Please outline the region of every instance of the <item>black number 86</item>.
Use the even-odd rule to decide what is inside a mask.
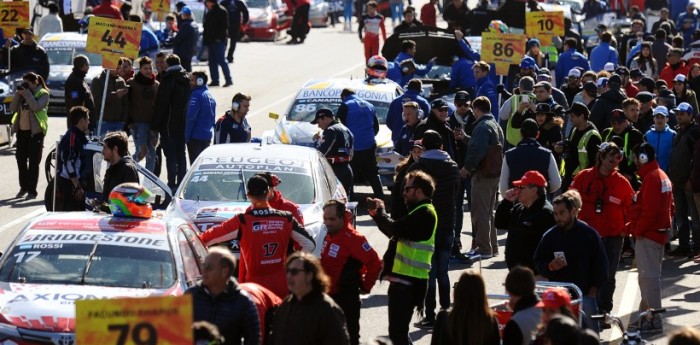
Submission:
[[[504,55],[507,57],[509,57],[513,56],[514,52],[512,43],[509,43],[505,44],[505,46],[501,43],[495,43],[494,46],[493,50],[493,54],[496,56],[500,56]]]

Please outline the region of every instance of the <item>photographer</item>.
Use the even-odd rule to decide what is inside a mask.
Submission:
[[[20,190],[15,197],[20,198],[26,195],[26,199],[34,199],[38,196],[37,189],[39,173],[39,165],[41,161],[44,140],[48,127],[48,117],[47,112],[50,95],[44,80],[40,75],[31,72],[24,75],[21,83],[17,87],[17,94],[12,100],[10,108],[14,115],[12,119],[13,132],[17,133],[16,153]]]

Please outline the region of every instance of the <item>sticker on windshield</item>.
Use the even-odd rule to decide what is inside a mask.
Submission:
[[[311,174],[306,162],[288,159],[248,157],[219,157],[217,158],[204,158],[198,168],[198,170],[233,170],[235,174],[242,170],[248,175],[252,172],[255,173],[263,171],[276,172],[281,172],[305,174]]]
[[[47,50],[52,49],[62,50],[77,49],[85,49],[86,45],[86,41],[59,40],[60,41],[42,41],[40,46]]]
[[[97,240],[102,244],[151,249],[164,250],[170,250],[167,241],[162,235],[123,233],[107,233],[81,232],[77,231],[58,233],[55,231],[44,230],[40,231],[32,231],[24,235],[18,244],[20,250],[27,248],[28,245],[32,245],[32,249],[40,249],[41,245],[56,244],[94,244]]]
[[[296,98],[297,99],[311,99],[336,100],[340,100],[341,89],[324,89],[320,90],[302,89]],[[369,101],[391,102],[393,99],[391,92],[387,92],[364,90],[355,90],[356,97]]]

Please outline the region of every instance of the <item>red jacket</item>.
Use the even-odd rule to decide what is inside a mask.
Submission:
[[[285,297],[288,293],[285,271],[285,263],[287,251],[291,240],[297,242],[304,251],[311,252],[315,249],[315,242],[311,235],[294,219],[290,213],[270,208],[255,208],[242,214],[238,214],[217,226],[211,228],[199,235],[203,243],[208,246],[237,239],[239,240],[241,261],[245,266],[245,274],[243,282],[255,282],[271,290],[281,298]]]
[[[662,79],[666,81],[667,85],[671,88],[673,84],[673,80],[678,74],[682,74],[685,76],[687,76],[690,70],[690,66],[681,60],[679,68],[673,69],[667,62],[665,67],[661,71],[659,75],[659,79]]]
[[[96,16],[122,20],[124,19],[121,14],[120,10],[116,6],[112,5],[111,1],[107,0],[103,0],[101,4],[97,6],[93,9],[93,14]]]
[[[430,2],[422,6],[420,12],[420,20],[425,26],[429,26],[436,27],[436,12],[435,5]]]
[[[638,87],[634,85],[634,83],[630,81],[625,86],[625,92],[628,98],[635,98],[639,91]]]
[[[597,231],[601,237],[619,236],[626,232],[626,216],[633,201],[634,192],[628,180],[616,170],[608,176],[601,176],[598,167],[595,167],[583,170],[576,175],[570,189],[576,189],[581,194],[583,205],[578,217]],[[602,213],[596,213],[596,204],[602,200]]]
[[[641,187],[636,196],[636,201],[631,210],[631,231],[635,237],[645,237],[658,243],[665,244],[667,240],[668,231],[657,231],[662,229],[667,230],[671,228],[674,205],[672,190],[673,186],[665,172],[663,172],[655,160],[646,164],[639,169],[637,173],[642,179]]]
[[[268,289],[256,283],[239,283],[239,288],[247,293],[256,306],[260,322],[261,338],[260,344],[265,344],[265,335],[269,332],[266,328],[266,322],[267,320],[271,321],[275,308],[282,304],[283,300]]]
[[[326,234],[321,253],[321,263],[325,272],[331,278],[331,284],[329,295],[335,295],[341,287],[345,290],[369,292],[376,282],[382,267],[382,262],[378,254],[370,245],[365,237],[354,229],[350,222],[350,212],[346,212],[345,225],[336,235]]]

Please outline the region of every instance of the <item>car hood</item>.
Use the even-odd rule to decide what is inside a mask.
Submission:
[[[249,8],[249,16],[251,20],[266,19],[268,15],[272,12],[270,8],[268,7],[266,8]]]
[[[48,79],[49,83],[54,82],[59,82],[63,84],[67,79],[72,72],[73,67],[70,65],[52,65],[50,68],[49,78]],[[102,70],[101,66],[91,66],[86,74],[85,81],[89,83],[92,79],[98,77]]]
[[[443,29],[432,28],[430,29],[396,33],[387,38],[382,48],[382,55],[389,61],[393,61],[398,55],[401,50],[401,45],[404,40],[413,40],[419,48],[416,52],[414,59],[418,64],[427,64],[432,57],[437,57],[436,64],[450,66],[453,60],[453,56],[459,55],[460,49],[453,33]]]
[[[313,136],[321,131],[317,126],[310,123],[311,122],[291,121],[283,119],[278,122],[273,139],[277,142],[302,146],[314,147]],[[393,143],[391,140],[391,132],[386,125],[379,125],[379,131],[375,138],[378,148],[393,148]]]
[[[40,331],[58,332],[67,333],[75,331],[75,300],[90,300],[114,298],[134,298],[167,295],[171,292],[175,293],[180,288],[175,288],[171,291],[162,289],[147,289],[121,288],[98,286],[70,285],[56,285],[9,283],[2,283],[0,287],[0,313],[2,321],[20,328],[30,329]],[[183,290],[177,294],[183,294]]]

